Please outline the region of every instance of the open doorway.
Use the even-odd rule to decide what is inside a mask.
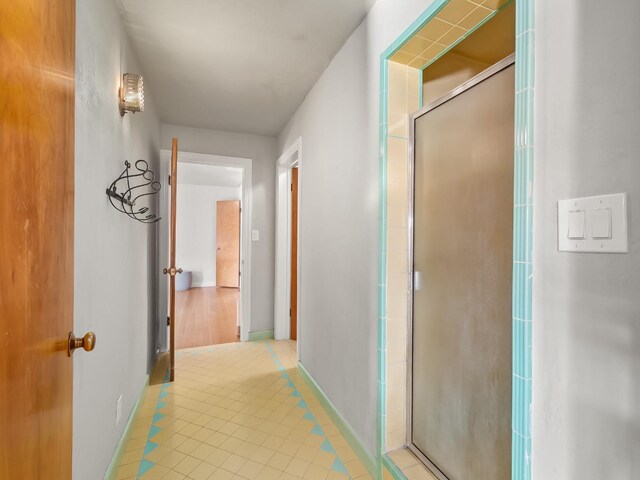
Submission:
[[[176,349],[189,348],[239,341],[240,253],[242,178],[242,169],[237,167],[200,164],[179,161],[178,187],[177,191],[176,262],[184,271],[176,277],[176,319]]]
[[[276,202],[276,268],[274,318],[274,339],[279,340],[288,340],[295,341],[299,360],[301,348],[302,323],[300,318],[301,306],[301,280],[300,247],[301,242],[300,231],[300,204],[302,181],[302,153],[301,138],[286,149],[279,159],[276,166],[276,183],[277,187]]]
[[[251,251],[250,236],[252,164],[251,159],[185,152],[178,152],[176,215],[176,264],[182,271],[176,278],[175,349],[194,348],[217,344],[248,340],[251,310]],[[162,218],[170,219],[171,206],[168,182],[170,151],[162,150],[161,155],[162,177],[165,193],[160,200]],[[165,263],[169,253],[169,220],[159,237],[159,248],[161,263]],[[164,289],[160,289],[160,319],[167,317],[168,294]],[[159,328],[159,350],[166,350],[169,345],[168,328]]]

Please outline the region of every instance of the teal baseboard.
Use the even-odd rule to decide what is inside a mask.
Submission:
[[[127,423],[118,443],[110,464],[108,469],[104,477],[104,480],[115,480],[119,464],[125,449],[127,438],[139,408],[145,396],[149,383],[149,375],[147,375],[147,379],[145,384],[141,391],[129,417]]]
[[[335,424],[368,471],[373,478],[378,478],[378,476],[375,459],[369,453],[357,435],[312,377],[306,370],[302,364],[298,362],[298,369],[305,381],[312,389],[314,393]]]
[[[263,331],[249,332],[249,341],[258,341],[272,339],[274,338],[274,330],[265,330]]]

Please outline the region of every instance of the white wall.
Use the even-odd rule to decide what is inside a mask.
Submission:
[[[332,61],[279,137],[279,153],[301,136],[303,145],[300,220],[301,289],[300,338],[303,364],[349,423],[373,455],[376,443],[377,362],[377,300],[379,149],[378,126],[380,55],[430,4],[431,0],[378,0],[369,14]]]
[[[74,355],[74,398],[73,479],[101,479],[106,472],[128,417],[146,381],[147,370],[153,356],[156,334],[156,226],[143,225],[116,211],[108,201],[104,191],[120,173],[125,160],[145,159],[157,171],[159,146],[159,120],[154,108],[152,92],[145,91],[145,112],[121,118],[118,110],[117,93],[121,72],[142,73],[125,37],[114,2],[99,0],[77,1],[77,55],[75,177],[75,276],[74,329],[77,336],[93,330],[97,336],[96,348],[92,353],[79,352]],[[122,419],[119,425],[115,425],[116,399],[123,394]]]
[[[193,287],[216,286],[216,202],[224,200],[241,200],[241,194],[240,187],[227,187],[203,185],[193,185],[179,183],[177,207],[177,239],[176,264],[187,271],[192,271],[192,282]]]
[[[604,478],[622,480],[637,479],[640,469],[640,262],[640,95],[638,88],[640,73],[640,2],[633,0],[606,2],[591,0],[536,0],[536,136],[533,360],[533,479],[538,480],[592,480]],[[557,252],[556,201],[561,199],[627,191],[630,195],[630,254],[579,254]]]
[[[252,280],[251,287],[251,303],[252,314],[250,331],[273,330],[274,271],[275,239],[275,165],[277,158],[277,139],[273,137],[219,131],[163,124],[161,128],[161,148],[170,150],[172,137],[179,138],[179,151],[246,158],[252,159],[252,229],[260,231],[260,241],[251,243]]]

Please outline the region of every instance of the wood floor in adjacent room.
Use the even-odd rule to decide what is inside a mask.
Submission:
[[[176,349],[180,349],[235,342],[239,341],[237,324],[238,312],[239,289],[233,288],[202,287],[176,292]]]

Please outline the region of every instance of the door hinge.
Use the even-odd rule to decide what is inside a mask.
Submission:
[[[170,326],[171,322],[170,320],[170,316],[167,316],[167,326]]]
[[[291,186],[289,187],[291,187],[291,191],[293,191],[293,185],[291,182]]]
[[[168,178],[168,184],[170,187],[171,183],[171,175],[169,175]]]
[[[291,318],[292,314],[292,311],[290,307],[289,311],[289,315]]]

